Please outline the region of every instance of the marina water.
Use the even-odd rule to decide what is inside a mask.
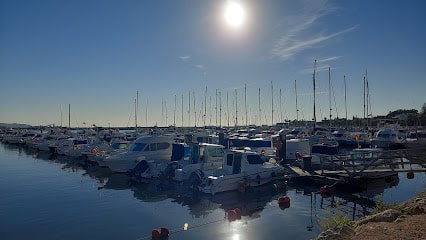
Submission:
[[[364,192],[352,194],[334,193],[330,196],[321,196],[318,186],[310,184],[273,184],[249,190],[244,194],[236,192],[221,193],[214,196],[204,195],[176,183],[154,180],[149,183],[134,183],[124,174],[111,174],[110,170],[82,164],[81,160],[28,149],[19,145],[0,144],[0,214],[2,221],[0,228],[0,239],[151,239],[151,230],[166,226],[171,232],[169,239],[227,239],[231,240],[270,239],[313,239],[322,231],[318,222],[331,214],[339,212],[354,220],[366,215],[374,210],[374,199],[390,203],[399,203],[411,198],[425,189],[426,177],[425,173],[416,173],[414,179],[407,179],[404,172],[392,178],[380,179],[366,183]],[[241,209],[242,215],[241,219],[231,222],[226,217],[226,212],[236,208]],[[277,200],[280,196],[288,196],[292,200],[289,208],[280,207]]]

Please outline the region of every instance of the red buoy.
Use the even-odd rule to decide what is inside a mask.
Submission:
[[[407,174],[407,179],[413,179],[414,177],[414,172],[412,171],[411,171],[407,172],[406,176]]]
[[[331,187],[327,185],[324,186],[320,188],[320,193],[325,194],[330,193],[331,189]]]
[[[236,216],[236,219],[241,219],[241,210],[239,208],[235,208],[234,210],[236,214],[235,218]]]
[[[167,237],[169,237],[170,233],[168,229],[164,227],[163,226],[160,230],[160,235],[162,238]]]
[[[287,196],[282,196],[284,197],[279,197],[278,200],[278,204],[289,204],[290,202],[290,198]]]
[[[245,193],[246,187],[246,186],[245,182],[240,182],[238,187],[238,191],[241,193]]]
[[[231,221],[231,222],[236,220],[237,218],[237,214],[235,210],[231,210],[227,212],[228,220]]]
[[[157,240],[155,239],[159,239],[161,238],[161,234],[159,229],[153,229],[152,232],[152,239]]]

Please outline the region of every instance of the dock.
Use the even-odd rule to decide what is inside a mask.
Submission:
[[[415,172],[426,172],[426,164],[419,163],[418,161],[412,162],[404,157],[407,153],[403,150],[401,151],[387,150],[389,151],[384,151],[377,157],[373,157],[358,159],[349,158],[349,155],[338,155],[330,156],[328,155],[320,156],[320,164],[307,164],[303,161],[296,161],[291,164],[284,164],[291,178],[296,179],[311,180],[320,183],[332,184],[335,183],[349,183],[364,180],[379,178],[383,178],[389,176],[396,175],[403,172],[407,173],[407,178],[413,178]]]

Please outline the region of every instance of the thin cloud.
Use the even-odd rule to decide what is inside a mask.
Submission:
[[[189,60],[191,57],[192,56],[186,55],[178,57],[183,61],[185,62]]]
[[[286,24],[284,28],[285,32],[275,43],[270,51],[272,56],[282,60],[286,60],[290,59],[297,54],[309,48],[318,47],[319,44],[336,37],[356,29],[356,26],[334,33],[329,34],[315,33],[315,28],[319,23],[319,19],[330,14],[336,10],[327,0],[322,1],[302,1],[298,2],[302,5],[303,10],[303,14],[293,15],[287,15],[285,20]]]
[[[275,45],[271,51],[272,55],[279,58],[283,60],[287,60],[295,55],[300,52],[313,47],[317,45],[330,39],[334,38],[351,31],[357,27],[355,26],[350,28],[349,28],[336,33],[331,34],[326,36],[322,35],[315,37],[309,37],[305,39],[297,39],[297,36],[283,36]]]
[[[341,56],[334,56],[328,58],[317,60],[316,71],[317,72],[328,71],[328,68],[334,69],[336,69],[330,66],[332,65],[328,63],[330,62],[341,58]],[[313,64],[312,67],[309,67],[304,69],[300,71],[300,73],[305,74],[312,74],[313,72]]]
[[[196,68],[201,70],[206,68],[202,65],[198,64],[199,65],[194,65],[195,69]]]
[[[317,60],[317,63],[323,63],[332,61],[337,60],[341,58],[341,56],[332,56],[334,57],[330,57],[323,59],[321,59]]]

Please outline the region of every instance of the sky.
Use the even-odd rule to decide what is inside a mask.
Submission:
[[[288,120],[312,120],[314,107],[313,74],[315,68],[315,103],[317,121],[329,117],[332,108],[332,118],[364,117],[364,77],[368,80],[369,112],[372,116],[385,115],[390,111],[401,109],[420,109],[426,100],[426,2],[422,0],[355,1],[236,0],[237,11],[226,15],[229,0],[90,0],[38,0],[0,0],[0,122],[39,125],[51,124],[74,127],[105,126],[202,126],[206,125],[229,126],[251,124],[271,124]]]

